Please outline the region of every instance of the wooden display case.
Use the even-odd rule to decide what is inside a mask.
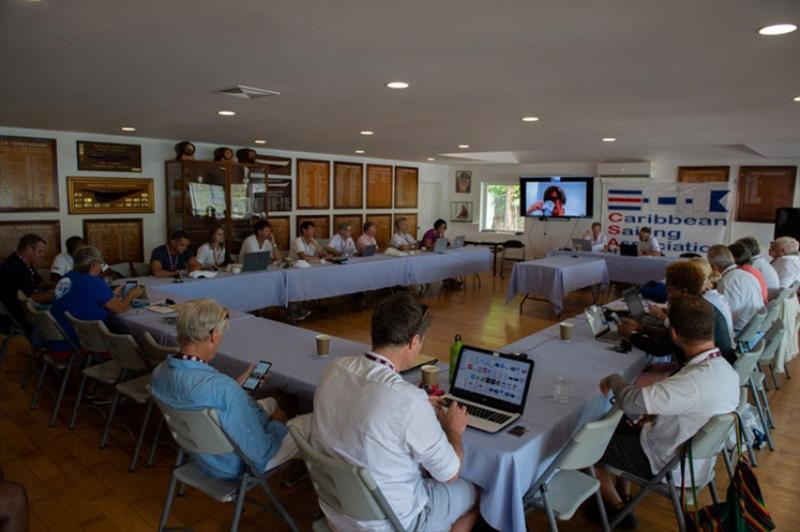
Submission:
[[[168,233],[179,229],[188,233],[195,249],[206,242],[211,228],[220,225],[224,227],[226,236],[226,247],[230,250],[238,250],[243,240],[252,233],[251,225],[254,217],[267,217],[266,205],[268,166],[261,164],[247,164],[219,161],[166,161],[167,220]]]

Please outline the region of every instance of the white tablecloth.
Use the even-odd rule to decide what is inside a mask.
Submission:
[[[671,263],[681,259],[673,257],[636,257],[622,256],[614,253],[592,252],[578,252],[555,250],[548,253],[549,257],[566,255],[571,256],[576,255],[582,257],[602,258],[606,263],[610,281],[641,285],[651,281],[660,281],[664,279],[667,266]]]

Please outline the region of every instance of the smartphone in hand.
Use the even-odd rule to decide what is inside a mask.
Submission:
[[[251,392],[258,388],[261,381],[269,371],[272,365],[272,362],[263,361],[259,361],[255,366],[253,370],[245,380],[242,386],[246,391]]]

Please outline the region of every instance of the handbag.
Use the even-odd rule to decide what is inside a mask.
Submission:
[[[742,422],[738,414],[734,413],[736,434],[736,464],[733,477],[727,489],[726,501],[700,508],[697,507],[697,494],[690,439],[685,448],[684,458],[688,457],[693,496],[695,503],[693,512],[688,511],[685,496],[683,468],[685,460],[681,462],[682,478],[682,504],[687,530],[717,532],[771,531],[775,528],[775,524],[764,502],[757,479],[746,457],[742,452],[741,445]]]

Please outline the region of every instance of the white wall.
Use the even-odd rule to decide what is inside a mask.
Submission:
[[[74,235],[83,235],[83,219],[102,218],[143,218],[145,260],[149,255],[151,249],[163,243],[166,238],[165,161],[175,159],[174,145],[180,140],[151,139],[126,135],[111,135],[4,127],[0,126],[0,135],[52,138],[56,139],[59,195],[59,212],[0,213],[0,219],[9,221],[18,220],[60,220],[62,248],[67,237]],[[156,204],[154,214],[69,215],[67,204],[67,176],[140,177],[153,178]],[[142,148],[142,173],[77,171],[76,140],[140,144]],[[420,182],[446,182],[449,169],[444,165],[353,156],[271,150],[258,148],[259,153],[293,158],[292,176],[280,176],[294,180],[294,159],[301,158],[335,161],[345,161],[418,167]],[[213,151],[222,145],[194,143],[197,150],[195,156],[197,160],[213,160]],[[362,213],[416,212],[416,209],[362,209],[358,210],[337,210],[335,214]],[[302,215],[317,215],[334,214],[333,209],[302,211]],[[294,237],[296,211],[289,213],[275,213],[280,216],[290,215],[292,236]],[[296,205],[296,187],[293,182],[293,205]],[[333,179],[331,179],[331,198],[333,191]],[[240,146],[230,146],[235,152]]]
[[[516,184],[520,176],[590,176],[596,174],[597,163],[545,163],[539,164],[497,165],[451,165],[441,212],[449,217],[451,201],[472,201],[474,212],[473,224],[448,223],[448,233],[454,235],[473,234],[479,231],[479,222],[482,211],[481,184]],[[542,221],[534,218],[525,218],[525,234],[521,238],[526,245],[526,256],[541,256],[551,249],[569,245],[573,236],[579,236],[590,227],[592,220],[587,219]],[[730,166],[730,178],[733,191],[730,205],[735,205],[739,166],[800,165],[800,160],[748,159],[730,161],[689,159],[685,160],[656,159],[653,179],[666,182],[676,182],[678,166]],[[774,223],[760,223],[736,222],[734,209],[731,223],[726,232],[726,240],[730,242],[747,235],[755,236],[763,245],[773,238]],[[460,170],[472,170],[472,186],[470,194],[455,194],[455,173]],[[599,180],[595,180],[594,203],[594,218],[600,220],[602,213]],[[795,186],[794,197],[787,201],[786,206],[800,206],[800,175]],[[494,239],[502,240],[506,238],[498,236]]]

